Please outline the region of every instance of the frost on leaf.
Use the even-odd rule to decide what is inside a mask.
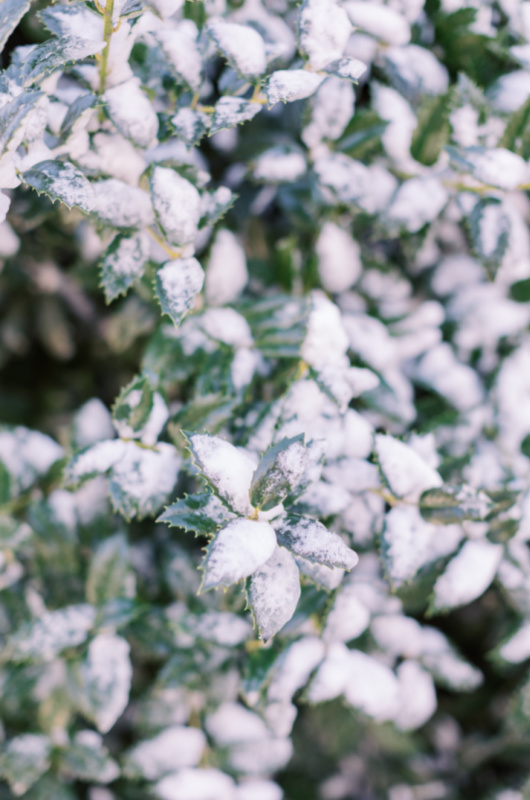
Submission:
[[[70,671],[70,686],[74,700],[80,712],[95,723],[101,733],[108,732],[125,709],[128,702],[132,671],[129,655],[129,645],[122,637],[109,633],[102,633],[91,640],[86,658],[81,662],[73,662]]]
[[[218,222],[233,205],[237,197],[226,186],[222,186],[211,192],[204,192],[201,199],[201,217],[199,225],[201,229],[206,226],[213,226]]]
[[[224,96],[219,99],[216,104],[214,110],[209,131],[210,135],[224,129],[229,129],[253,118],[261,111],[262,106],[257,103],[235,97]]]
[[[153,410],[154,392],[147,378],[143,376],[139,376],[132,379],[130,383],[122,389],[112,409],[113,423],[121,438],[139,438]]]
[[[276,538],[273,527],[268,523],[249,520],[245,518],[238,518],[220,530],[207,549],[207,554],[201,567],[204,573],[201,590],[206,590],[220,585],[229,586],[252,574],[270,558],[276,546]]]
[[[133,187],[122,181],[114,178],[93,182],[91,186],[94,196],[93,213],[104,223],[117,228],[132,228],[150,225],[154,220],[153,210],[148,193],[137,187]]]
[[[41,92],[37,91],[29,91],[18,95],[11,100],[5,103],[0,109],[0,154],[5,150],[17,133],[22,127],[28,115],[35,107],[37,103],[43,96]]]
[[[528,166],[521,156],[502,148],[492,148],[470,147],[460,151],[449,146],[448,151],[455,167],[461,171],[467,172],[482,183],[509,191],[515,190],[518,186],[528,183],[529,175]]]
[[[341,58],[352,29],[348,16],[344,10],[331,0],[305,0],[302,6],[299,23],[299,37],[300,49],[307,57],[312,68],[316,70],[322,69],[330,62]]]
[[[186,495],[167,508],[157,521],[167,523],[171,527],[179,527],[189,531],[194,531],[197,535],[212,536],[218,531],[219,527],[234,519],[234,516],[215,495],[207,491],[200,494]]]
[[[106,103],[105,107],[108,115],[120,133],[139,147],[147,148],[155,142],[158,129],[158,118],[151,103],[140,87],[138,78],[132,78],[127,81],[111,88],[105,92],[104,99]]]
[[[77,646],[85,641],[95,621],[96,612],[92,606],[87,604],[79,604],[52,611],[47,611],[36,621],[26,623],[10,637],[5,648],[5,653],[14,662],[34,661],[51,661],[64,649]]]
[[[307,98],[313,94],[324,80],[324,76],[316,73],[301,69],[296,69],[292,70],[280,70],[272,73],[265,82],[263,89],[266,95],[268,102],[271,106],[280,101],[285,103]]]
[[[414,449],[389,435],[378,434],[375,438],[375,450],[383,477],[391,491],[396,497],[416,503],[423,492],[429,489],[441,486],[443,482],[438,472],[428,465]]]
[[[172,318],[175,325],[179,325],[182,319],[190,310],[193,306],[197,295],[201,290],[204,282],[204,273],[200,264],[195,258],[187,258],[168,262],[156,272],[155,283],[156,294],[158,298],[163,312]]]
[[[23,734],[13,738],[6,744],[0,757],[0,774],[8,783],[14,795],[22,795],[39,780],[41,776],[49,769],[51,762],[52,743],[48,736],[36,734]]]
[[[40,80],[48,74],[70,62],[77,61],[96,54],[104,48],[104,41],[91,41],[74,36],[66,36],[59,38],[53,38],[35,47],[24,60],[19,80],[25,85],[30,85]]]
[[[231,23],[218,18],[209,20],[207,30],[209,35],[232,67],[244,78],[250,81],[256,80],[265,72],[267,64],[264,41],[258,32],[249,26]]]
[[[293,557],[284,547],[277,547],[272,555],[251,577],[248,592],[249,602],[262,639],[267,642],[273,636],[290,620],[294,613],[300,596],[300,587],[299,570]]]
[[[281,518],[275,526],[279,544],[284,546],[294,554],[314,563],[318,563],[330,567],[338,567],[350,570],[358,563],[358,555],[346,545],[339,535],[330,531],[321,523],[312,519],[291,514]]]
[[[300,485],[308,463],[309,452],[304,443],[304,433],[290,439],[285,438],[270,448],[263,456],[253,476],[250,491],[250,497],[252,505],[265,511],[269,510],[280,503]]]
[[[0,459],[9,474],[12,497],[18,492],[28,489],[38,478],[44,475],[49,471],[53,464],[64,456],[63,448],[50,437],[38,431],[34,431],[22,426],[17,426],[13,428],[0,427]]]
[[[115,237],[108,249],[101,263],[101,284],[104,290],[107,304],[120,295],[125,294],[135,280],[142,276],[146,264],[150,253],[149,242],[145,233],[140,232],[133,235],[120,234]]]
[[[195,186],[172,169],[156,166],[150,180],[153,204],[159,223],[170,243],[177,246],[181,246],[194,241],[200,217],[200,196]]]
[[[219,497],[237,514],[250,515],[253,511],[249,497],[249,490],[255,468],[254,462],[244,453],[225,440],[205,434],[190,434],[189,439],[191,452],[203,475]]]
[[[459,552],[449,563],[444,572],[436,581],[432,606],[434,610],[441,611],[468,604],[482,595],[492,582],[503,555],[504,547],[499,544],[493,544],[487,541],[467,541]]]
[[[23,174],[24,182],[33,188],[40,194],[44,194],[54,201],[58,200],[71,208],[75,206],[86,212],[92,211],[96,200],[93,187],[82,172],[69,162],[49,161],[39,163]]]

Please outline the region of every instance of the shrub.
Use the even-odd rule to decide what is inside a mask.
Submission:
[[[0,276],[2,389],[0,395],[0,556],[1,716],[0,798],[215,800],[466,799],[522,800],[529,795],[530,519],[530,337],[529,134],[530,98],[527,2],[312,0],[246,0],[70,0],[0,0],[0,39],[5,46],[0,99]]]

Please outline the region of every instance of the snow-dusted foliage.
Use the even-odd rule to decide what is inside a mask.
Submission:
[[[0,797],[34,800],[133,800],[141,796],[171,800],[460,800],[523,800],[530,792],[527,755],[530,687],[525,670],[530,656],[530,4],[524,0],[206,0],[0,0],[0,41],[5,48],[0,76],[0,365],[5,371],[0,397]]]

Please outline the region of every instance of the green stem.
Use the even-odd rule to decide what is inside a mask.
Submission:
[[[108,57],[111,37],[113,32],[113,27],[112,20],[113,16],[114,0],[106,0],[106,3],[104,11],[104,32],[103,36],[105,43],[105,47],[102,52],[100,63],[100,84],[99,93],[103,94],[105,90],[107,74]]]

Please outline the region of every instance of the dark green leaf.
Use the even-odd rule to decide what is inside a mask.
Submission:
[[[252,505],[266,511],[281,503],[287,496],[297,488],[303,476],[307,463],[309,454],[304,442],[304,433],[292,438],[284,438],[279,443],[272,445],[262,457],[253,477],[250,492],[250,496]]]
[[[140,232],[131,236],[126,234],[118,234],[111,243],[101,263],[101,285],[104,290],[107,303],[109,303],[118,296],[126,293],[132,284],[142,275],[150,254],[149,242],[145,234]]]
[[[220,527],[235,517],[221,502],[218,498],[208,491],[199,494],[191,495],[186,495],[173,504],[169,506],[157,520],[157,522],[165,522],[171,527],[179,527],[189,531],[194,531],[197,535],[212,536],[218,531]]]
[[[423,102],[418,112],[418,124],[413,134],[411,146],[411,155],[420,163],[430,166],[436,162],[443,147],[447,143],[450,134],[449,117],[451,98],[452,93],[448,92],[439,96],[426,98]]]
[[[47,160],[39,163],[24,173],[23,180],[40,194],[44,194],[54,201],[58,200],[71,208],[75,206],[87,212],[93,208],[95,200],[92,186],[83,173],[71,163]]]
[[[459,523],[465,520],[473,520],[478,521],[486,519],[493,507],[493,503],[484,492],[478,491],[465,486],[445,486],[427,490],[420,497],[419,506],[422,516],[426,521],[438,524],[448,524]]]
[[[20,76],[20,82],[27,86],[37,82],[55,70],[71,62],[75,62],[96,54],[104,47],[103,42],[95,42],[73,36],[67,36],[59,38],[54,38],[36,46],[24,60]]]
[[[123,533],[117,533],[100,543],[94,551],[89,568],[86,584],[86,595],[88,602],[96,606],[100,606],[110,601],[121,598],[130,598],[134,591],[134,577],[131,571],[131,558],[127,539]]]
[[[113,420],[120,433],[124,438],[132,438],[141,432],[148,420],[153,407],[154,393],[149,381],[143,376],[136,376],[127,386],[123,388],[114,405],[112,411]]]

